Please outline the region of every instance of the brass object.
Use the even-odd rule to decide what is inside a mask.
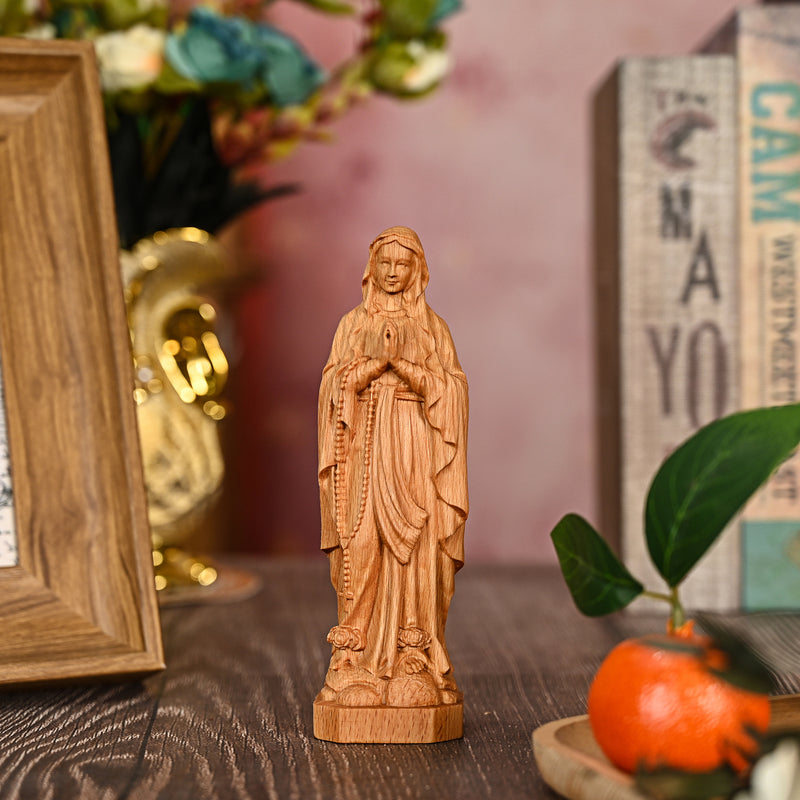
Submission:
[[[205,586],[217,580],[214,568],[187,553],[183,546],[210,510],[220,490],[225,472],[217,425],[227,414],[221,395],[227,379],[228,362],[216,335],[217,311],[213,300],[202,290],[225,278],[225,263],[220,246],[204,231],[194,228],[181,228],[157,233],[120,254],[135,372],[134,396],[136,400],[151,529],[157,589],[190,585]]]
[[[182,548],[165,546],[158,536],[153,535],[153,562],[155,570],[155,586],[158,591],[195,584],[201,587],[209,586],[216,582],[218,575],[216,568],[210,564],[190,554]]]

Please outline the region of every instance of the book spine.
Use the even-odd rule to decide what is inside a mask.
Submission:
[[[800,243],[800,6],[794,4],[743,7],[734,17],[733,40],[738,66],[739,150],[739,173],[741,400],[743,409],[799,402],[798,360],[800,356],[798,254]],[[800,454],[785,461],[764,489],[749,503],[742,514],[743,606],[748,609],[800,607]]]
[[[619,551],[622,543],[621,441],[619,335],[619,261],[620,215],[618,170],[619,166],[619,70],[615,70],[595,94],[593,105],[593,170],[592,203],[594,275],[595,344],[596,448],[596,490],[599,501],[600,529]]]
[[[601,497],[604,527],[618,523],[623,558],[634,575],[656,590],[664,587],[649,559],[643,527],[643,508],[651,479],[665,457],[700,426],[738,408],[736,263],[735,66],[730,56],[698,55],[674,58],[640,58],[624,60],[596,97],[596,141],[606,142],[595,150],[598,335],[600,345],[598,385],[601,414]],[[683,586],[683,601],[690,607],[729,609],[739,605],[739,544],[735,528],[724,536]],[[605,471],[616,475],[620,505],[615,511],[614,480]],[[616,226],[613,232],[597,230],[604,225]],[[616,220],[611,216],[607,205],[614,204]]]

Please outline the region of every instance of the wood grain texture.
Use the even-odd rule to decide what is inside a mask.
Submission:
[[[392,745],[338,744],[313,738],[312,703],[327,669],[330,652],[323,639],[335,619],[327,565],[322,557],[316,561],[232,562],[238,567],[256,569],[264,587],[259,595],[237,604],[165,609],[163,616],[167,671],[132,686],[11,693],[0,699],[0,798],[113,798],[210,800],[214,798],[324,798],[334,800],[417,798],[553,798],[536,771],[531,746],[532,730],[546,722],[583,713],[590,679],[605,654],[623,637],[663,629],[663,616],[619,616],[598,620],[585,619],[575,610],[555,568],[466,566],[457,576],[457,588],[448,623],[448,645],[464,697],[464,738],[443,743]]]
[[[30,42],[0,39],[0,290],[0,348],[5,387],[20,567],[0,570],[0,684],[147,673],[163,666],[142,474],[136,430],[131,359],[119,267],[116,227],[98,74],[92,45],[78,42]]]
[[[234,567],[254,570],[264,589],[257,595],[240,603],[168,608],[163,613],[167,670],[134,685],[12,692],[0,698],[0,797],[4,800],[76,797],[86,800],[169,798],[175,800],[324,798],[328,800],[395,800],[399,798],[554,798],[536,770],[531,745],[531,733],[544,723],[586,713],[585,697],[592,676],[607,652],[623,638],[663,630],[664,615],[621,615],[600,619],[585,619],[574,608],[556,568],[467,566],[457,576],[458,589],[448,622],[448,643],[464,695],[464,738],[443,743],[392,745],[338,744],[313,738],[312,702],[329,664],[323,635],[335,621],[327,565],[322,557],[314,561],[229,561]]]
[[[445,626],[454,586],[454,575],[463,563],[465,521],[468,513],[466,456],[468,413],[467,382],[446,324],[428,306],[424,296],[430,273],[418,234],[404,226],[386,229],[372,242],[362,280],[363,302],[340,320],[322,377],[319,395],[319,478],[322,524],[321,548],[329,555],[332,584],[337,596],[338,622],[327,635],[332,658],[315,706],[315,736],[340,742],[436,742],[462,736],[461,698],[445,642]]]
[[[314,704],[314,735],[318,738],[341,743],[375,743],[388,744],[431,743],[460,738],[463,734],[463,702],[458,702],[447,705],[442,704],[420,707],[354,707],[316,700]]]

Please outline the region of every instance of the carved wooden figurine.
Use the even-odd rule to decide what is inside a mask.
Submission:
[[[462,736],[462,695],[457,689],[443,634],[457,570],[462,566],[464,528],[468,510],[466,458],[468,407],[467,383],[446,324],[426,304],[425,291],[429,276],[423,248],[415,231],[402,227],[387,228],[372,244],[362,282],[363,302],[340,321],[322,378],[319,399],[319,476],[322,518],[322,549],[329,554],[332,582],[338,597],[338,623],[327,636],[333,650],[324,686],[314,704],[314,733],[318,738],[341,742],[435,742]]]

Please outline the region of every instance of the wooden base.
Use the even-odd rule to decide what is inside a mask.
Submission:
[[[460,738],[463,734],[463,703],[421,707],[394,707],[384,706],[362,707],[343,706],[318,700],[314,702],[314,736],[319,739],[342,743],[434,743]]]

